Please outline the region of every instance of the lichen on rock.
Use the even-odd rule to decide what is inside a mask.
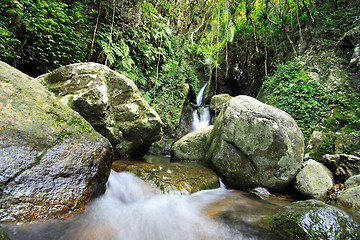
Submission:
[[[0,121],[0,222],[6,222],[28,221],[69,215],[83,210],[90,198],[99,195],[105,191],[105,184],[110,171],[110,166],[112,158],[112,149],[109,141],[96,132],[88,122],[83,119],[80,115],[61,103],[44,88],[39,82],[4,63],[0,61],[0,86],[2,90],[0,97],[0,107],[2,114]]]
[[[227,185],[237,188],[244,188],[261,186],[271,189],[286,189],[298,171],[301,165],[303,159],[304,145],[303,135],[300,129],[292,118],[286,113],[278,109],[262,103],[255,99],[247,96],[238,96],[233,98],[225,104],[215,123],[214,127],[207,140],[205,160],[210,163],[210,165],[220,176]]]

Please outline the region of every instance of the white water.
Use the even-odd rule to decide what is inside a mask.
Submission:
[[[213,203],[225,200],[229,193],[234,192],[222,187],[217,189],[201,191],[191,195],[182,195],[178,193],[164,194],[153,188],[131,173],[111,171],[105,194],[89,204],[84,214],[72,220],[65,221],[57,220],[41,223],[8,228],[9,237],[13,240],[96,240],[226,240],[259,239],[280,239],[277,235],[273,238],[266,232],[260,231],[242,222],[238,222],[234,225],[228,225],[221,221],[211,218],[205,214],[206,208]],[[242,206],[246,208],[246,203]]]
[[[197,97],[197,101],[196,104],[202,107],[200,107],[196,110],[193,113],[193,124],[192,122],[193,131],[195,131],[197,130],[208,126],[210,122],[210,114],[209,109],[210,108],[201,106],[202,104],[204,91],[207,85],[206,83],[201,89]]]
[[[173,240],[184,239],[189,240],[212,239],[244,239],[241,233],[233,233],[224,225],[218,223],[206,216],[203,212],[205,206],[220,199],[227,190],[222,188],[214,190],[202,191],[196,194],[190,195],[182,195],[175,193],[169,194],[165,194],[157,192],[148,185],[131,173],[123,172],[119,173],[112,171],[109,178],[107,191],[104,195],[89,206],[86,213],[73,224],[74,228],[69,231],[62,239],[90,240],[94,239],[135,240]]]

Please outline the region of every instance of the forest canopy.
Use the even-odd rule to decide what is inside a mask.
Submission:
[[[278,65],[298,55],[311,42],[317,51],[333,47],[342,34],[359,24],[360,2],[353,0],[191,0],[130,0],[2,0],[0,7],[0,60],[8,63],[26,73],[34,77],[71,63],[92,61],[104,64],[132,79],[136,84],[145,98],[160,114],[164,123],[165,131],[174,132],[181,113],[181,105],[189,88],[196,92],[212,77],[217,81],[219,68],[227,75],[229,69],[228,62],[236,57],[246,59],[256,58],[262,65],[260,74],[265,79],[275,71]]]

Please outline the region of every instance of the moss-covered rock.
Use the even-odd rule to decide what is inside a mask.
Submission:
[[[212,96],[212,97],[210,101],[210,110],[215,112],[218,113],[220,112],[225,103],[229,101],[229,100],[233,98],[233,97],[228,94],[219,94]]]
[[[299,193],[306,197],[311,198],[322,200],[327,196],[327,191],[333,187],[334,182],[333,173],[322,164],[311,159],[304,163],[302,168],[295,178],[294,185],[295,190]]]
[[[344,189],[348,189],[354,187],[360,186],[360,175],[356,175],[349,178],[349,179],[345,181],[343,185]]]
[[[271,189],[284,189],[288,187],[300,168],[303,159],[304,145],[303,134],[291,116],[280,110],[262,103],[255,99],[247,96],[237,96],[226,103],[217,120],[206,144],[206,159],[210,164],[214,171],[218,173],[226,185],[236,188],[244,188],[261,186]]]
[[[153,163],[139,162],[119,160],[120,161],[114,161],[112,169],[116,171],[128,171],[134,173],[143,180],[150,182],[164,192],[179,191],[185,193],[193,193],[202,190],[215,188],[219,187],[219,180],[217,175],[210,169],[202,165],[194,163]]]
[[[174,161],[185,162],[190,162],[205,163],[204,159],[205,155],[205,149],[206,141],[213,127],[214,126],[208,126],[208,127],[197,130],[186,135],[176,142],[173,145],[171,149],[171,156]]]
[[[121,156],[142,156],[147,152],[152,143],[160,140],[162,134],[161,127],[162,122],[159,116],[149,105],[141,95],[133,81],[103,65],[95,63],[78,63],[64,66],[48,74],[43,75],[38,78],[41,82],[63,102],[79,113],[100,133],[108,139],[114,147],[115,152]]]
[[[109,175],[112,156],[112,149],[109,141],[96,132],[88,122],[83,119],[80,115],[61,103],[42,86],[39,82],[0,61],[0,109],[1,113],[0,124],[0,222],[8,222],[27,221],[71,214],[83,210],[91,196],[96,196],[105,191],[105,184]]]
[[[333,200],[334,203],[335,201],[335,205],[344,208],[351,208],[360,211],[360,186],[355,186],[339,192],[336,194]]]
[[[336,239],[340,240],[345,239],[360,239],[359,225],[345,212],[333,206],[328,205],[318,200],[308,200],[306,201],[302,201],[296,202],[279,210],[279,212],[273,215],[266,217],[259,221],[259,225],[269,230],[284,234],[296,239]]]

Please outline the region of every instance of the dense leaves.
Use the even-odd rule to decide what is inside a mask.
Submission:
[[[220,68],[226,72],[225,77],[228,71],[228,63],[235,56],[246,61],[254,57],[263,62],[264,70],[261,74],[266,78],[273,74],[278,65],[306,50],[306,44],[314,43],[316,52],[334,46],[340,35],[359,24],[360,6],[359,1],[333,0],[329,1],[315,0],[220,0],[216,1],[200,0],[185,1],[149,0],[126,1],[122,0],[62,0],[2,0],[0,6],[0,59],[31,75],[36,76],[66,64],[83,61],[91,61],[103,63],[134,80],[145,98],[161,115],[166,131],[171,135],[177,127],[182,101],[189,85],[196,93],[209,77]],[[270,80],[272,90],[283,91],[288,80],[293,79],[303,84],[301,89],[288,88],[297,91],[297,100],[293,102],[310,101],[309,109],[297,109],[298,114],[308,114],[301,122],[309,131],[313,128],[316,110],[323,111],[323,107],[317,104],[323,100],[316,100],[321,89],[304,71],[295,71],[283,77],[280,83]],[[285,71],[282,66],[277,74]],[[310,113],[304,112],[311,109]]]

